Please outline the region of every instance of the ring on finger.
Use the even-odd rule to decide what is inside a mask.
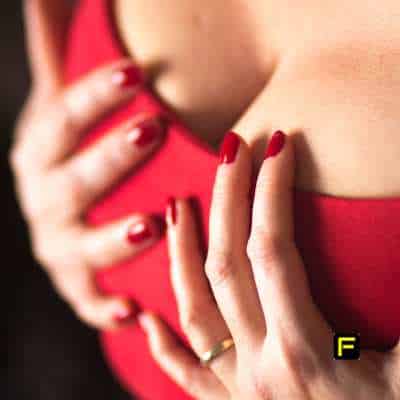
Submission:
[[[209,351],[205,352],[200,356],[200,360],[201,364],[205,366],[209,365],[212,361],[220,356],[234,346],[234,342],[232,338],[230,337],[229,337],[215,344]]]

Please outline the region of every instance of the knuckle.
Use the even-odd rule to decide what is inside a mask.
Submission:
[[[8,156],[8,163],[12,172],[17,175],[20,175],[26,171],[29,172],[32,168],[32,158],[29,154],[27,150],[26,145],[19,144],[15,144],[10,150]]]
[[[48,175],[33,180],[28,184],[27,180],[24,183],[24,190],[26,194],[23,203],[24,214],[28,222],[36,226],[42,226],[49,222],[55,224],[72,216],[76,209],[83,202],[84,191],[80,188],[76,177],[62,171],[58,171],[54,174]]]
[[[20,149],[21,148],[14,147],[10,150],[8,160],[10,166],[13,171],[21,171],[21,170],[23,166],[23,160],[24,158]]]
[[[32,247],[32,251],[34,259],[44,268],[46,269],[50,268],[52,264],[53,264],[51,259],[46,251],[42,249],[42,246],[37,246],[37,245]]]
[[[29,224],[35,227],[43,225],[45,221],[49,220],[51,209],[49,202],[39,193],[39,188],[35,188],[31,186],[30,188],[25,188],[25,192],[28,195],[21,197],[21,207],[25,218],[28,223]]]
[[[91,81],[86,81],[83,86],[82,86],[75,92],[73,97],[71,98],[69,107],[72,113],[76,114],[75,113],[78,108],[83,106],[90,114],[95,110],[102,109],[103,105],[99,95],[99,91],[96,88],[96,84]]]
[[[88,313],[87,308],[84,304],[79,302],[75,302],[69,301],[71,307],[75,314],[77,318],[83,321],[88,322],[90,318],[88,317]]]
[[[257,263],[269,264],[273,262],[278,260],[284,254],[289,250],[288,241],[280,235],[274,234],[267,232],[262,228],[254,228],[250,237],[247,247],[247,254],[249,258],[252,262]]]
[[[204,329],[204,315],[208,315],[205,312],[205,307],[191,306],[181,312],[180,321],[181,326],[186,335],[191,338],[198,336]]]
[[[131,154],[130,150],[126,144],[122,139],[121,135],[117,135],[104,142],[98,150],[98,157],[102,162],[102,167],[106,171],[112,171],[116,172],[121,171],[128,167],[129,155]]]
[[[94,299],[89,299],[82,290],[78,290],[77,279],[86,279],[80,271],[76,270],[76,266],[81,264],[74,255],[70,254],[74,264],[65,263],[64,259],[70,259],[68,250],[66,254],[60,255],[58,251],[51,250],[52,246],[45,242],[36,239],[33,245],[35,256],[47,274],[53,286],[60,297],[70,308],[77,318],[86,324],[94,328],[105,328],[108,322],[101,315]]]
[[[299,360],[303,359],[303,348],[301,344],[295,341],[283,339],[280,340],[280,347],[281,359],[282,363],[286,370],[291,372],[296,371],[299,364]]]
[[[49,113],[51,116],[51,120],[57,124],[57,131],[61,132],[61,135],[65,136],[72,132],[76,131],[78,128],[75,117],[74,113],[73,108],[65,95],[60,97],[56,103],[52,106]]]
[[[208,279],[213,286],[218,286],[222,284],[232,277],[235,272],[235,268],[236,262],[234,254],[230,251],[214,250],[210,250],[205,265],[205,272]]]
[[[57,178],[54,184],[57,193],[62,193],[62,201],[63,207],[66,212],[74,214],[75,211],[80,210],[84,207],[86,201],[87,195],[90,190],[87,182],[74,168],[70,168]],[[58,210],[60,207],[59,203],[57,200],[58,206],[54,204]]]
[[[268,384],[266,382],[265,377],[266,376],[259,373],[255,373],[252,383],[252,388],[251,392],[253,393],[253,398],[261,400],[272,400],[272,394]]]
[[[198,299],[195,301],[188,301],[180,310],[180,323],[183,330],[189,338],[193,338],[204,333],[204,327],[207,326],[205,319],[210,317],[215,309],[216,305],[209,299]]]
[[[104,82],[104,75],[97,72],[90,75],[71,91],[68,95],[66,99],[70,110],[78,110],[84,107],[89,113],[103,110],[103,109],[107,108],[108,102],[112,102],[112,95],[109,91],[109,87]]]
[[[237,369],[236,378],[237,386],[241,392],[245,393],[253,399],[262,400],[272,400],[273,398],[270,386],[265,372],[266,368],[262,364],[262,359],[253,359],[245,363],[242,367]]]
[[[72,310],[73,310],[77,318],[86,324],[94,328],[101,328],[102,324],[96,319],[96,313],[94,313],[90,303],[81,301],[79,302],[70,302]]]
[[[53,275],[59,271],[64,270],[62,269],[68,265],[63,264],[64,261],[61,259],[59,254],[55,251],[50,248],[52,247],[48,245],[47,242],[39,241],[35,241],[32,245],[32,250],[33,256],[36,261],[48,274]]]
[[[48,204],[43,202],[38,201],[34,200],[28,204],[25,201],[23,211],[26,221],[31,225],[40,225],[46,220],[48,220],[51,210]]]
[[[43,241],[36,239],[32,241],[32,253],[34,258],[45,270],[49,270],[50,269],[55,265],[56,265],[56,261],[54,255],[50,250],[49,252],[49,246],[45,245],[44,245]]]
[[[74,176],[71,180],[69,189],[68,193],[65,198],[65,205],[70,209],[74,210],[78,208],[84,199],[82,187],[83,186],[81,181],[78,177]]]
[[[99,237],[97,233],[92,231],[87,231],[77,240],[76,245],[79,251],[82,256],[82,260],[86,263],[94,268],[98,268],[105,265],[112,264],[112,262],[108,262],[108,254],[109,248],[105,252],[105,243],[103,239]]]
[[[64,291],[60,294],[64,297],[64,299],[70,306],[77,318],[89,326],[99,329],[103,329],[110,326],[110,322],[108,318],[101,314],[101,310],[96,303],[96,299],[90,299],[81,293],[82,294],[73,293],[72,294],[70,290]]]
[[[82,262],[82,258],[79,250],[72,239],[71,234],[66,228],[55,227],[54,230],[47,227],[35,226],[31,230],[31,246],[34,258],[51,276],[54,283],[65,282],[69,281],[73,272],[80,268]]]
[[[297,383],[297,387],[305,387],[309,386],[310,382],[314,382],[319,375],[322,369],[318,362],[318,361],[309,345],[305,342],[301,340],[289,340],[283,337],[279,340],[280,344],[279,347],[281,363],[281,367],[283,368],[283,373]]]

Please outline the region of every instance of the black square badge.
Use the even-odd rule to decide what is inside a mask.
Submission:
[[[334,358],[337,360],[356,360],[360,358],[360,336],[357,334],[334,334]]]

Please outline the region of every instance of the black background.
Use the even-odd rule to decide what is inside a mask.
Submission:
[[[2,304],[1,311],[5,321],[5,329],[1,329],[1,383],[0,398],[16,400],[79,400],[83,399],[114,400],[125,400],[130,399],[116,383],[105,365],[98,346],[96,334],[78,322],[67,307],[52,290],[47,278],[33,260],[30,251],[26,228],[20,216],[13,191],[12,180],[8,166],[8,154],[14,123],[29,88],[29,77],[26,64],[20,1],[1,1],[0,8],[0,129],[1,151],[0,186],[1,211],[2,217],[0,221],[1,265],[1,277],[0,281]]]

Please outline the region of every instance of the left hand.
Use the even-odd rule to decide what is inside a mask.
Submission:
[[[364,351],[360,360],[355,362],[335,361],[332,354],[332,331],[312,300],[302,259],[295,245],[292,209],[292,189],[294,181],[294,148],[290,138],[282,133],[275,133],[269,145],[266,158],[259,172],[253,208],[251,232],[249,232],[250,216],[251,157],[249,148],[237,135],[230,133],[223,143],[221,162],[217,172],[211,209],[209,249],[204,268],[193,215],[187,201],[178,200],[171,204],[167,214],[171,275],[182,326],[197,357],[179,343],[164,322],[153,313],[145,312],[138,319],[147,333],[152,354],[163,370],[192,396],[201,399],[271,399],[378,400],[400,399],[400,346],[387,353]],[[197,359],[221,341],[231,337],[235,345],[222,353],[205,368]]]

